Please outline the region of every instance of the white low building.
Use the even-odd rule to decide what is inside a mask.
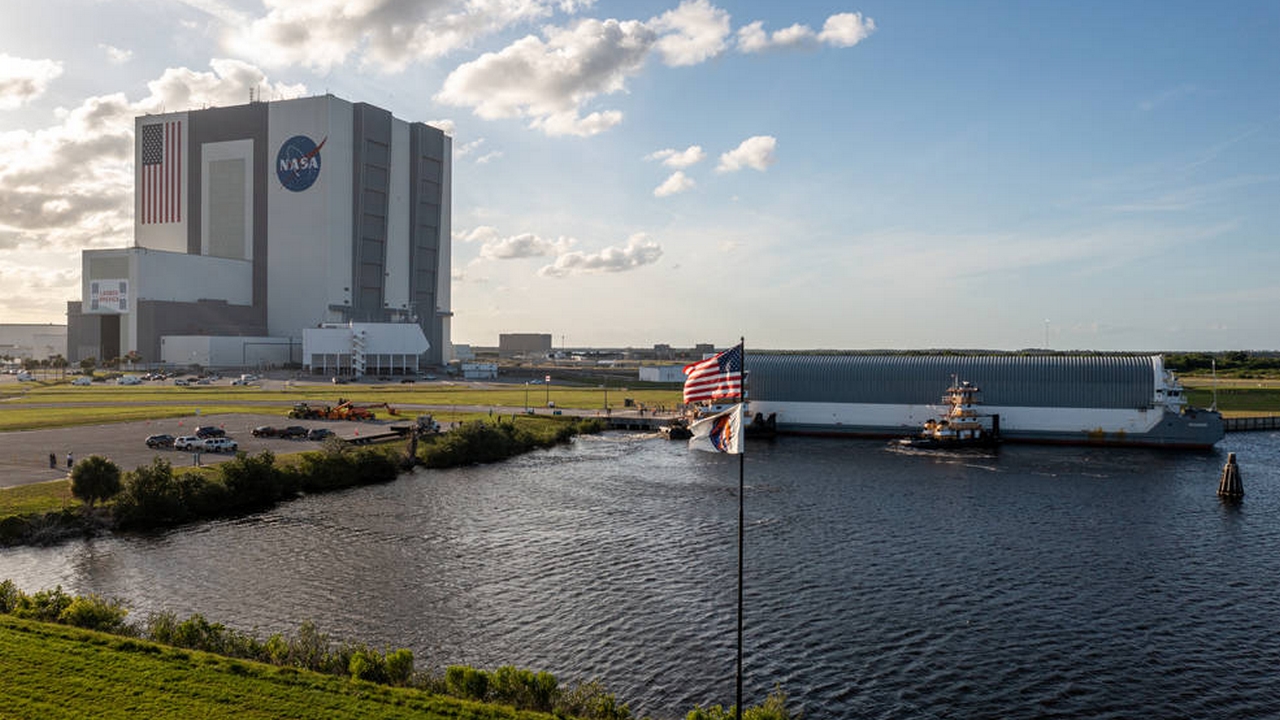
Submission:
[[[640,366],[638,379],[641,381],[671,383],[682,383],[686,378],[683,371],[684,365],[672,365],[668,366]]]
[[[420,361],[431,347],[420,326],[414,323],[354,323],[326,324],[317,328],[303,329],[302,351],[304,371],[316,374],[352,376],[359,377],[366,375],[418,374],[421,370]]]

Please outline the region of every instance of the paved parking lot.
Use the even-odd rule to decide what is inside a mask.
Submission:
[[[252,455],[268,448],[277,455],[319,448],[320,442],[251,437],[252,428],[262,425],[282,426],[295,424],[310,428],[326,427],[345,439],[383,430],[391,421],[361,422],[310,420],[303,421],[258,414],[225,414],[47,429],[0,433],[0,488],[62,478],[67,476],[66,460],[69,451],[76,461],[95,454],[105,456],[127,471],[148,464],[156,455],[168,459],[176,469],[195,464],[194,453],[166,449],[150,449],[143,442],[148,435],[165,433],[175,436],[189,435],[200,425],[214,425],[220,427],[239,444],[239,449]],[[208,465],[230,459],[234,454],[200,453],[200,463]],[[50,452],[55,456],[57,468],[49,467]]]

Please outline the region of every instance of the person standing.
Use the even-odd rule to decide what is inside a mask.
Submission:
[[[74,462],[73,457],[73,453],[68,451],[66,459],[66,466],[69,471],[72,467]]]
[[[52,469],[56,469],[57,465],[56,458],[55,454],[51,452],[49,455],[49,467]]]

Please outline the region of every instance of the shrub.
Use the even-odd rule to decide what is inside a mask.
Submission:
[[[414,666],[414,656],[410,650],[402,648],[386,655],[386,666],[387,680],[390,684],[403,686],[408,684],[412,678]]]
[[[114,508],[114,516],[118,524],[125,527],[136,526],[150,526],[176,523],[187,519],[190,514],[184,503],[181,489],[173,474],[170,462],[157,456],[150,465],[139,467],[125,475],[123,491],[117,499]]]
[[[488,674],[483,671],[466,666],[455,666],[446,668],[445,680],[446,690],[451,696],[480,701],[484,701],[487,694],[489,679]]]
[[[74,465],[70,478],[72,495],[87,504],[91,510],[98,500],[107,500],[119,493],[122,489],[120,468],[107,458],[97,455],[93,455]]]
[[[761,705],[757,706],[746,707],[743,712],[743,720],[797,720],[801,717],[800,713],[792,714],[786,707],[787,695],[776,685],[774,690],[769,694]],[[718,704],[710,708],[704,709],[699,706],[686,715],[686,720],[731,720],[734,716],[734,708],[725,709]]]
[[[0,584],[0,613],[5,614],[9,614],[13,612],[23,594],[22,592],[11,579],[7,579]]]
[[[407,685],[412,676],[414,659],[412,652],[406,649],[401,649],[383,654],[363,646],[351,649],[347,662],[348,672],[353,679],[382,684],[403,686]]]
[[[283,487],[283,477],[274,466],[274,455],[269,451],[264,451],[252,457],[240,452],[234,459],[218,465],[219,476],[228,493],[228,499],[233,507],[257,508],[270,504],[286,496],[286,491],[291,489]]]
[[[491,675],[488,694],[491,701],[512,705],[515,709],[551,712],[557,695],[557,682],[554,676],[545,672],[535,673],[526,669],[518,669],[512,666],[501,666]]]
[[[64,610],[58,615],[58,622],[65,624],[88,629],[117,634],[131,634],[124,620],[128,612],[118,601],[106,600],[95,594],[74,597]]]
[[[12,614],[17,617],[51,623],[57,623],[63,612],[70,606],[73,597],[62,590],[60,585],[51,590],[44,590],[31,595],[19,592]]]
[[[556,714],[598,720],[630,720],[632,716],[629,708],[626,704],[619,705],[613,695],[607,692],[599,682],[594,680],[580,683],[569,691],[561,693],[557,701],[555,709]]]

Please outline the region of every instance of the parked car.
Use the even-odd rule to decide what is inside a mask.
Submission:
[[[225,431],[221,428],[214,426],[200,426],[195,429],[195,435],[200,438],[213,438],[222,437],[226,435]]]
[[[174,381],[175,386],[187,386],[191,384],[191,380],[184,378],[179,378]]]
[[[204,446],[204,439],[194,436],[180,436],[175,439],[173,445],[174,449],[187,451],[194,450],[203,450]]]
[[[173,448],[175,441],[174,436],[167,434],[155,434],[147,437],[145,441],[147,446],[151,448]]]
[[[251,431],[252,437],[275,437],[280,434],[280,430],[272,426],[260,426],[255,428]]]
[[[203,440],[203,449],[207,452],[236,452],[238,445],[234,440],[224,437],[212,437]]]
[[[280,437],[289,439],[296,438],[306,438],[309,432],[308,428],[301,426],[288,426],[279,432]]]
[[[320,441],[334,435],[333,431],[326,428],[313,428],[308,432],[307,437],[308,440],[316,441]]]
[[[343,377],[334,376],[332,379],[332,384],[347,384],[348,380]]]
[[[92,378],[85,376],[81,376],[72,380],[71,385],[76,386],[90,386],[92,383]]]
[[[136,375],[124,375],[117,379],[117,385],[139,385],[142,383],[142,379]]]

